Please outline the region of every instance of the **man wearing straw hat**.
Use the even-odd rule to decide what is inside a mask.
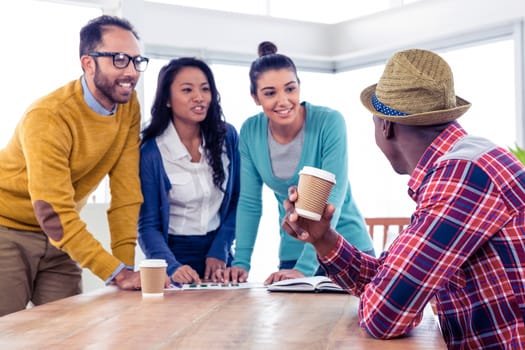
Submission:
[[[293,237],[314,244],[321,264],[331,278],[361,300],[359,311],[360,325],[374,337],[385,339],[405,335],[420,322],[425,305],[434,300],[444,338],[449,349],[525,349],[525,168],[511,153],[485,139],[468,135],[456,120],[469,109],[471,104],[455,95],[452,72],[444,59],[429,51],[413,49],[396,53],[388,62],[378,84],[366,88],[361,95],[362,104],[373,114],[376,143],[398,174],[409,174],[409,194],[417,205],[409,226],[403,230],[387,251],[377,258],[359,252],[329,226],[335,207],[327,204],[322,220],[317,222],[298,217],[294,210],[297,193],[296,188],[291,188],[289,199],[285,204],[288,213],[282,227]]]

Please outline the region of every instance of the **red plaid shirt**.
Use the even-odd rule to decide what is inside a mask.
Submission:
[[[435,296],[442,332],[449,349],[524,349],[525,343],[525,168],[509,152],[483,139],[469,136],[457,123],[453,123],[435,139],[423,155],[409,181],[409,195],[418,203],[410,225],[402,231],[387,251],[377,259],[361,253],[340,237],[336,248],[327,256],[318,258],[331,278],[360,299],[360,325],[376,338],[390,338],[406,334],[420,322],[424,306]]]

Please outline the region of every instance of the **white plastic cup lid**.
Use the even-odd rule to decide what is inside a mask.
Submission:
[[[334,174],[325,170],[309,166],[304,166],[300,172],[299,171],[299,175],[309,175],[318,177],[335,184],[336,183],[336,179]]]
[[[140,262],[139,267],[150,267],[148,268],[157,267],[165,267],[168,265],[167,264],[166,260],[162,259],[145,259]]]

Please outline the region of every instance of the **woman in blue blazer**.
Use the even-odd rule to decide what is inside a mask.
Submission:
[[[167,272],[173,283],[200,283],[202,279],[210,279],[219,270],[228,267],[232,260],[232,245],[234,240],[236,211],[239,194],[239,170],[238,134],[234,127],[224,121],[219,96],[211,69],[203,61],[193,58],[179,58],[171,61],[160,70],[156,94],[151,111],[152,119],[142,134],[140,173],[144,201],[140,211],[138,230],[139,234],[138,242],[147,258],[165,259],[168,265]]]

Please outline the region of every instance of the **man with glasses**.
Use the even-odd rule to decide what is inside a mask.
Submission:
[[[8,145],[0,153],[0,296],[0,316],[23,309],[30,302],[37,305],[81,293],[81,267],[89,268],[98,277],[123,289],[140,289],[140,276],[134,269],[137,218],[142,199],[138,172],[139,158],[140,106],[134,89],[149,60],[140,55],[139,38],[129,21],[111,16],[101,16],[90,21],[80,32],[80,61],[84,73],[82,77],[63,86],[33,103],[27,110]],[[110,175],[111,203],[107,214],[111,236],[111,254],[101,245],[87,229],[79,214],[81,208],[106,175]]]

